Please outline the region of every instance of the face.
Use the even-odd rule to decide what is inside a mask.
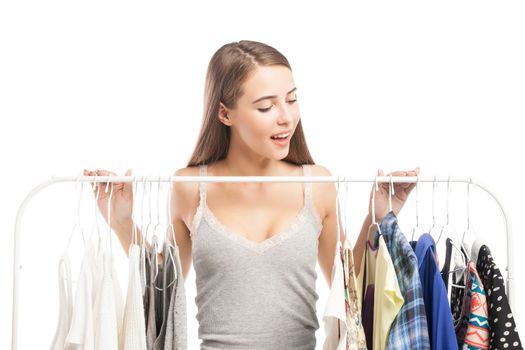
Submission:
[[[236,147],[247,147],[260,156],[278,160],[286,157],[288,153],[290,140],[300,119],[300,115],[295,86],[291,71],[285,66],[270,66],[268,67],[259,67],[248,77],[243,86],[243,96],[239,98],[238,103],[235,109],[227,109],[221,103],[220,120],[231,127],[231,143]],[[273,139],[272,136],[283,133],[289,135],[283,139]]]

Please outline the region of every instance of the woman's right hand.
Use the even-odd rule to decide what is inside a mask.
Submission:
[[[95,182],[97,183],[92,182],[95,199],[97,195],[97,186],[100,186],[98,197],[97,205],[101,213],[110,227],[114,228],[120,225],[131,222],[132,207],[133,201],[132,182],[119,183]],[[84,176],[95,176],[104,178],[109,175],[115,176],[116,174],[110,171],[104,170],[99,170],[91,171],[84,169]],[[108,202],[111,191],[113,192],[111,196],[111,224],[108,219]],[[131,169],[127,169],[125,176],[131,175]]]

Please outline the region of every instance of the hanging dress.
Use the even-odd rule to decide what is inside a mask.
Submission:
[[[347,342],[346,309],[344,278],[342,255],[342,244],[338,238],[336,245],[332,273],[331,285],[323,317],[324,324],[324,328],[326,336],[323,346],[323,350],[345,350]]]
[[[117,277],[112,254],[110,250],[103,251],[103,275],[100,292],[98,292],[94,307],[94,342],[96,350],[119,350],[120,333],[122,329],[122,318],[123,314],[122,293]]]
[[[75,290],[74,305],[72,313],[71,323],[67,337],[65,342],[67,347],[78,349],[89,350],[95,349],[94,340],[94,303],[99,287],[100,276],[97,267],[97,255],[95,246],[92,239],[86,242],[78,283]]]
[[[170,243],[169,248],[172,252],[175,264],[174,268],[175,272],[174,276],[175,280],[169,304],[164,350],[183,350],[187,349],[187,320],[186,299],[186,295],[179,250],[178,246],[173,247]]]
[[[73,307],[73,299],[72,290],[71,271],[69,257],[64,253],[59,260],[58,282],[59,286],[59,318],[57,328],[51,346],[51,350],[60,350],[64,349],[66,340],[71,323]]]
[[[387,341],[390,331],[392,325],[404,303],[404,301],[396,275],[393,264],[382,236],[381,234],[377,239],[377,247],[373,247],[367,239],[365,252],[361,265],[361,272],[358,278],[358,285],[363,287],[357,292],[361,294],[363,324],[366,334],[368,330],[367,340],[367,347],[370,349],[379,350],[387,348]]]
[[[128,257],[129,263],[129,271],[127,295],[123,317],[123,326],[121,343],[124,350],[146,350],[146,335],[144,313],[144,309],[141,286],[140,279],[139,263],[140,255],[140,247],[135,244],[130,245]]]
[[[345,294],[346,314],[347,336],[347,342],[346,346],[348,350],[367,350],[366,339],[363,328],[357,293],[357,289],[352,246],[348,239],[343,240],[343,270],[345,282]]]

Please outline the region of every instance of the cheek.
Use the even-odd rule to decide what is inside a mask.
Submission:
[[[269,138],[271,134],[275,131],[275,122],[271,116],[268,116],[266,119],[264,116],[256,115],[252,115],[243,123],[241,132],[243,136],[246,136],[251,138],[264,139]]]

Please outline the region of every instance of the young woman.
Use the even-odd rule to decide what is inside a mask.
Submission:
[[[337,239],[345,238],[342,228],[336,239],[336,188],[332,183],[175,183],[172,198],[172,215],[184,278],[187,277],[192,261],[196,274],[199,336],[202,340],[201,348],[260,349],[315,349],[315,332],[319,327],[316,311],[315,267],[317,260],[329,286]],[[223,45],[211,58],[206,76],[203,121],[195,149],[187,166],[176,171],[174,175],[191,176],[298,176],[302,175],[332,176],[327,168],[314,163],[307,146],[301,121],[296,87],[288,60],[274,48],[258,42],[244,40]],[[114,185],[111,224],[126,252],[131,242],[131,183]],[[366,217],[354,248],[354,262],[359,266],[371,220],[371,199]],[[389,183],[382,183],[375,199],[376,222],[388,213]],[[398,214],[415,184],[396,183],[392,201],[393,211]],[[100,191],[99,208],[104,216],[107,212],[107,193]],[[420,172],[417,168],[413,171],[395,171],[393,176],[414,176]],[[100,170],[96,172],[85,170],[84,175],[116,175],[112,172]],[[380,168],[377,175],[384,175]]]

